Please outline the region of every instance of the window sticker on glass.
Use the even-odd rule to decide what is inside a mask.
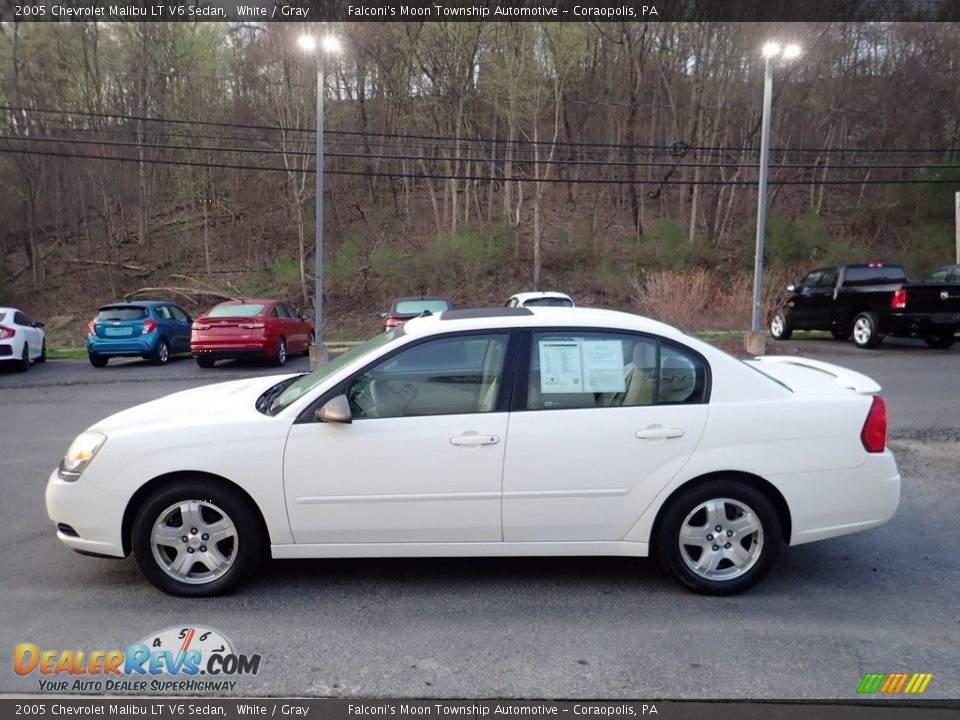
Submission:
[[[543,340],[538,343],[539,356],[541,372],[541,393],[576,393],[583,392],[583,370],[581,354],[580,341],[576,339],[563,339],[561,340]]]
[[[618,340],[591,340],[583,339],[581,343],[581,347],[584,382],[584,391],[598,393],[617,393],[625,391],[625,368],[624,363],[622,341]]]

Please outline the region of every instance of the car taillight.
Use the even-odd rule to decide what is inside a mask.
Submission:
[[[388,317],[385,321],[385,327],[389,329],[397,326],[402,324],[403,320],[401,318],[393,317]]]
[[[86,327],[87,327],[88,334],[92,334],[91,335],[95,334],[95,321],[93,320],[89,322],[88,323]]]
[[[861,433],[862,444],[869,453],[879,453],[885,451],[887,430],[887,416],[885,402],[881,396],[875,395]]]
[[[15,333],[14,329],[4,326],[0,326],[0,339],[6,339],[12,337]]]
[[[211,328],[210,324],[196,321],[192,325],[192,330],[207,330]]]
[[[157,328],[158,324],[157,322],[151,319],[147,319],[143,324],[142,330],[142,334],[146,335],[152,332]]]
[[[894,292],[891,302],[891,309],[903,309],[906,307],[908,295],[908,291],[904,289],[899,289]]]
[[[251,323],[240,323],[239,327],[243,329],[261,329],[265,327],[265,324],[261,322],[255,322]]]

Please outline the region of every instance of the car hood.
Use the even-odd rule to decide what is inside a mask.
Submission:
[[[214,422],[242,420],[246,417],[269,419],[255,408],[256,399],[265,391],[282,380],[298,375],[293,373],[252,378],[214,384],[175,393],[116,413],[96,423],[89,429],[111,434],[127,431],[170,426],[181,428],[192,425],[207,425]]]

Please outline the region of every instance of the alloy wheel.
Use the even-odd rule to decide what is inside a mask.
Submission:
[[[757,563],[763,551],[764,539],[763,528],[757,513],[744,502],[728,498],[715,498],[700,503],[688,514],[681,525],[678,541],[681,559],[692,572],[703,579],[718,581],[730,580],[744,575]]]
[[[167,575],[180,582],[197,585],[211,582],[224,575],[234,564],[238,551],[238,531],[232,519],[219,507],[211,502],[202,500],[184,500],[170,505],[158,516],[151,529],[150,542],[154,560]]]

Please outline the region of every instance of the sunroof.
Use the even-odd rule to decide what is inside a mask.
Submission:
[[[511,317],[530,316],[534,314],[527,308],[515,307],[512,308],[504,307],[498,308],[478,308],[472,309],[450,310],[442,312],[439,320],[479,319],[484,318]]]

